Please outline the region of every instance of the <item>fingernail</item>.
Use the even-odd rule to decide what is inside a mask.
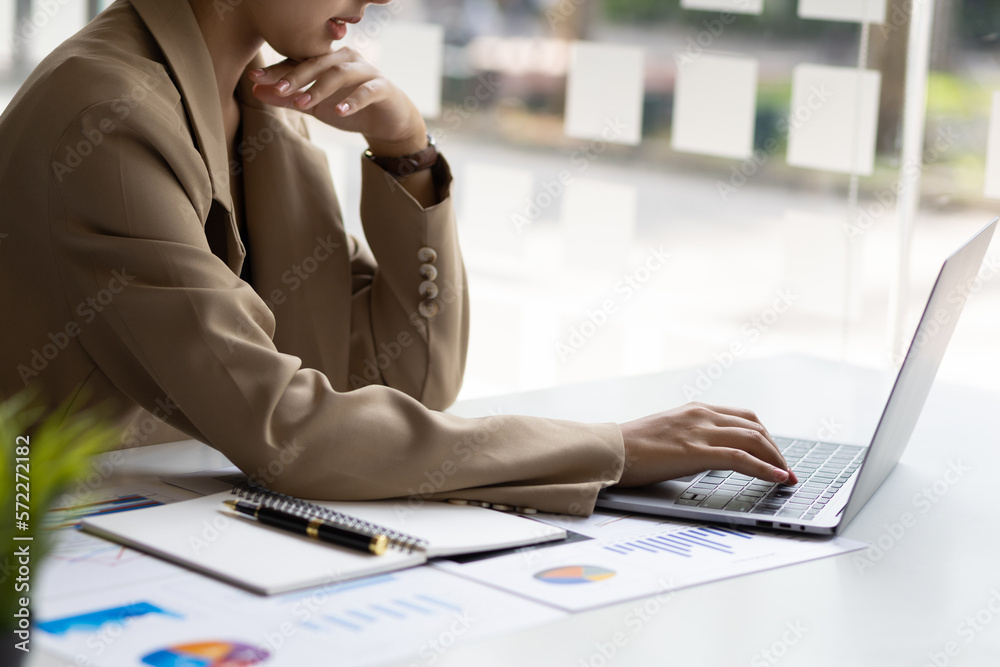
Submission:
[[[337,108],[340,113],[345,114],[350,110],[350,107],[348,103],[344,102],[343,102],[339,104],[338,103]]]
[[[304,107],[309,104],[312,98],[310,94],[306,93],[296,98],[295,102],[297,106]]]
[[[773,468],[772,473],[772,477],[775,482],[784,482],[789,478],[790,474],[788,471],[777,468]]]
[[[280,93],[284,93],[288,91],[290,87],[289,81],[281,80],[275,85],[275,89]]]
[[[265,75],[265,71],[262,69],[255,69],[250,72],[250,75],[256,78],[257,78],[261,77]]]

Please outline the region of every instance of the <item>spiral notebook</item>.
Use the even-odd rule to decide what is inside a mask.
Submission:
[[[314,501],[309,503],[330,518],[367,525],[396,537],[396,546],[377,556],[321,542],[270,527],[228,511],[222,501],[238,497],[227,491],[189,500],[124,513],[87,517],[80,523],[83,530],[198,571],[260,594],[268,595],[339,582],[420,565],[432,557],[465,554],[530,545],[565,538],[563,530],[528,518],[474,506],[434,502],[412,505],[405,500],[357,502]]]

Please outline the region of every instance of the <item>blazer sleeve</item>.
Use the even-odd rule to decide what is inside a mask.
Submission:
[[[207,172],[184,129],[154,108],[139,107],[99,143],[77,168],[48,180],[53,252],[67,303],[94,300],[93,317],[78,337],[98,369],[130,400],[149,410],[165,404],[172,407],[166,421],[220,450],[255,480],[279,491],[317,499],[435,498],[457,496],[536,507],[543,510],[579,514],[591,513],[598,490],[619,480],[625,461],[621,433],[617,424],[592,424],[503,415],[471,420],[435,412],[402,391],[380,385],[337,393],[323,373],[303,367],[299,358],[279,352],[273,344],[274,318],[262,299],[210,251],[204,231]],[[85,111],[67,131],[53,155],[62,155],[82,130],[91,131],[113,112],[104,104]],[[387,272],[383,290],[401,301],[400,312],[405,313],[414,301],[394,288]],[[404,316],[394,314],[384,323],[376,318],[373,328],[397,326]],[[236,322],[254,323],[237,332]]]
[[[453,403],[461,387],[467,354],[469,330],[469,297],[466,285],[466,274],[459,246],[453,202],[450,196],[452,177],[447,163],[442,156],[433,171],[440,203],[425,209],[390,175],[367,158],[362,158],[361,218],[366,237],[374,255],[356,249],[352,261],[353,291],[350,387],[355,388],[375,383],[395,387],[433,409],[444,409]]]

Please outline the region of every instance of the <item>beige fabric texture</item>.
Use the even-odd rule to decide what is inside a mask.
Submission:
[[[8,397],[28,385],[41,389],[50,404],[109,404],[123,425],[123,446],[148,443],[151,420],[135,418],[144,409],[178,430],[221,451],[241,469],[273,489],[315,499],[466,498],[575,514],[590,514],[599,490],[619,480],[625,456],[618,424],[591,424],[509,415],[467,419],[439,412],[452,404],[462,384],[469,331],[468,293],[445,159],[435,169],[443,200],[425,211],[393,178],[363,157],[361,219],[371,254],[345,233],[325,154],[309,142],[299,114],[263,106],[242,88],[242,164],[229,165],[213,65],[187,0],[120,0],[41,63],[0,118],[0,313],[5,329],[0,350],[0,397]],[[229,178],[242,175],[255,286],[238,278],[246,254],[233,213]],[[420,249],[434,249],[439,312],[431,320],[420,314]]]

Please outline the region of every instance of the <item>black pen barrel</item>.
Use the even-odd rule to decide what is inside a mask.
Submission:
[[[254,512],[257,519],[266,525],[270,525],[301,534],[333,544],[380,555],[385,550],[378,539],[336,527],[318,518],[310,518],[267,507],[260,507]]]

